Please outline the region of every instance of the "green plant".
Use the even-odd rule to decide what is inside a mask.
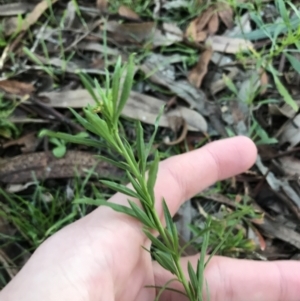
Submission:
[[[56,146],[52,151],[53,155],[57,158],[62,158],[65,154],[67,150],[65,141],[57,138],[52,137],[52,138],[49,139],[49,143],[50,142]]]
[[[195,271],[190,263],[188,266],[189,280],[185,277],[180,261],[181,250],[179,245],[178,234],[165,200],[155,200],[154,187],[157,175],[160,155],[157,150],[154,155],[154,160],[150,163],[150,167],[147,172],[148,159],[158,128],[158,116],[154,131],[149,142],[145,143],[143,135],[143,126],[137,121],[136,130],[137,159],[130,144],[125,138],[120,136],[119,127],[119,118],[129,96],[133,83],[134,69],[133,56],[131,56],[127,65],[123,66],[119,58],[111,81],[110,75],[107,70],[106,77],[106,89],[101,88],[99,83],[81,74],[82,81],[97,105],[95,107],[89,106],[84,109],[85,118],[80,115],[72,109],[71,110],[78,121],[83,127],[105,141],[105,146],[117,153],[124,160],[117,162],[102,156],[100,158],[124,170],[133,188],[128,187],[111,181],[100,181],[114,191],[120,192],[141,202],[141,208],[132,200],[128,200],[128,207],[107,202],[102,199],[95,199],[83,198],[74,202],[99,206],[103,205],[138,219],[143,225],[144,233],[152,243],[152,255],[162,267],[171,272],[183,286],[187,297],[192,301],[202,301],[204,282],[204,270],[208,261],[204,261],[209,240],[209,230],[204,233],[203,237],[202,252]],[[57,133],[46,130],[40,132],[40,136],[48,136],[61,139],[74,143],[98,147],[103,147],[102,142],[88,138],[78,137],[63,133]],[[165,224],[161,221],[158,213],[155,208],[155,202],[162,201]],[[159,233],[159,240],[153,233]],[[120,81],[123,83],[120,88]]]
[[[4,137],[5,138],[10,138],[19,134],[19,130],[18,129],[9,119],[9,118],[14,111],[17,106],[18,105],[16,101],[10,102],[6,101],[3,99],[3,95],[0,94],[0,136]]]
[[[235,210],[231,210],[223,204],[217,213],[212,216],[208,215],[203,208],[201,214],[205,219],[210,218],[210,236],[209,247],[215,249],[219,244],[220,240],[224,240],[224,242],[219,248],[218,253],[219,255],[234,256],[239,256],[239,254],[251,253],[255,250],[256,246],[254,242],[247,238],[246,232],[244,224],[251,225],[251,219],[261,219],[262,215],[256,212],[251,205],[241,204],[232,201],[236,206]],[[191,229],[194,234],[195,238],[201,238],[194,241],[194,246],[198,249],[201,245],[202,241],[201,234],[206,230],[201,217],[201,220],[190,226]]]
[[[283,84],[280,79],[281,74],[274,68],[274,60],[283,54],[288,60],[297,73],[299,70],[299,62],[289,53],[299,53],[300,46],[299,42],[300,32],[300,14],[294,5],[290,1],[276,0],[275,3],[279,16],[274,22],[265,24],[262,18],[260,11],[257,11],[252,8],[252,12],[250,14],[252,20],[257,26],[259,28],[248,33],[244,33],[239,36],[249,40],[259,40],[267,38],[272,42],[268,48],[265,47],[260,51],[252,49],[249,54],[241,53],[237,55],[238,60],[245,63],[249,57],[252,57],[256,63],[256,69],[258,70],[263,69],[269,72],[273,79],[275,86],[285,102],[289,105],[296,111],[299,109],[297,104]],[[288,10],[289,6],[292,10]]]

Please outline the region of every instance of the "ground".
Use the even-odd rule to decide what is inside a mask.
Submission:
[[[73,202],[84,197],[105,200],[114,192],[98,180],[108,179],[123,184],[129,182],[126,173],[94,155],[101,155],[118,162],[118,155],[106,147],[99,147],[103,139],[86,132],[74,117],[70,108],[81,114],[83,109],[94,101],[86,81],[105,87],[107,83],[106,74],[112,75],[119,57],[124,64],[134,52],[134,84],[121,116],[120,132],[130,143],[134,156],[138,156],[136,121],[141,121],[146,143],[150,140],[159,111],[164,104],[164,111],[158,123],[158,131],[150,152],[149,163],[157,149],[160,160],[196,149],[212,141],[236,135],[244,135],[253,139],[259,150],[257,162],[252,169],[243,174],[216,184],[187,202],[174,218],[182,245],[194,238],[186,254],[201,250],[203,229],[208,216],[212,218],[208,250],[218,249],[217,254],[259,260],[300,259],[300,197],[299,120],[300,18],[298,1],[186,0],[123,0],[117,1],[93,0],[42,0],[13,2],[0,0],[0,72],[0,228],[1,238],[0,261],[0,287],[4,286],[18,271],[38,246],[48,237],[63,227],[90,212],[95,207]],[[72,135],[81,141],[92,136],[98,143],[85,145],[66,142],[63,134],[56,137],[42,137],[38,134],[44,129]],[[101,115],[102,106],[95,109]]]

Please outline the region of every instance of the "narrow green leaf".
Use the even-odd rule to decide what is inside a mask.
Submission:
[[[152,245],[158,249],[159,250],[164,251],[168,253],[170,252],[170,249],[162,243],[159,239],[152,235],[152,234],[149,230],[145,229],[143,230],[145,234],[152,243]]]
[[[154,131],[148,143],[145,152],[145,156],[147,160],[151,151],[151,149],[159,127],[159,121],[161,117],[163,114],[164,110],[164,106],[163,105],[160,109],[159,113],[154,124]]]
[[[109,207],[115,211],[121,213],[123,213],[132,217],[137,218],[134,211],[130,208],[126,206],[121,205],[109,202],[105,200],[99,199],[93,200],[95,199],[87,198],[83,198],[81,199],[77,199],[72,203],[77,204],[83,204],[95,206],[105,206]]]
[[[166,203],[164,199],[162,200],[162,204],[164,215],[165,220],[167,229],[171,231],[172,231],[173,220],[172,219],[170,212]]]
[[[154,229],[155,227],[154,225],[149,218],[145,212],[133,202],[129,200],[128,201],[131,207],[135,213],[137,217],[143,224],[151,229]]]
[[[177,229],[172,219],[170,212],[166,203],[164,199],[163,199],[162,203],[163,207],[163,210],[166,223],[166,227],[167,231],[165,232],[170,235],[168,235],[173,247],[174,248],[178,249],[179,247],[179,241]]]
[[[144,191],[142,190],[139,184],[136,180],[128,171],[129,170],[126,170],[126,174],[130,182],[133,186],[135,190],[139,196],[140,197],[138,197],[140,201],[145,202],[145,200],[146,200]]]
[[[136,192],[130,189],[123,185],[113,182],[105,180],[101,180],[100,182],[107,186],[109,188],[116,191],[132,197],[137,198],[138,198],[138,196]]]
[[[100,85],[98,80],[96,79],[94,79],[94,83],[95,89],[98,94],[98,98],[100,98],[102,102],[105,102],[106,97],[104,96],[106,96],[106,92],[110,91],[108,90],[104,90]]]
[[[72,113],[80,124],[87,130],[99,136],[99,135],[96,129],[84,118],[77,113],[74,109],[70,108],[69,108]]]
[[[109,132],[109,129],[107,123],[96,114],[88,110],[84,110],[86,117],[94,132],[101,137],[103,137],[107,142],[111,144],[111,146],[115,147],[115,142],[112,138]]]
[[[287,9],[285,5],[285,2],[282,0],[276,0],[275,2],[278,10],[280,14],[284,21],[285,26],[291,25],[290,24],[290,20],[289,15]]]
[[[128,64],[126,70],[126,75],[123,86],[122,91],[119,102],[117,108],[117,116],[120,116],[126,103],[126,102],[128,99],[129,98],[132,87],[134,75],[134,55],[131,55],[129,58]]]
[[[160,251],[156,251],[152,253],[156,261],[163,267],[167,270],[171,272],[172,274],[176,274],[177,272],[176,268],[172,260],[170,255],[167,253],[165,253]]]
[[[93,81],[92,80],[88,75],[84,74],[81,72],[78,73],[78,74],[82,82],[84,87],[89,93],[92,97],[97,105],[100,105],[99,99],[97,97],[94,91]]]
[[[110,72],[106,69],[105,68],[105,73],[106,79],[105,83],[106,87],[105,90],[106,88],[106,94],[108,94],[110,90]]]
[[[38,65],[41,66],[45,65],[40,61],[40,60],[29,48],[25,47],[23,47],[23,50],[26,55]]]
[[[140,167],[142,171],[142,176],[144,177],[146,169],[147,157],[146,159],[145,153],[146,149],[145,148],[144,137],[144,133],[143,128],[141,124],[141,122],[137,122],[136,128],[137,138],[137,148],[138,156],[140,164]]]
[[[284,54],[289,61],[290,63],[297,73],[300,73],[300,61],[293,56],[288,53],[286,53]]]
[[[119,162],[115,161],[104,156],[99,155],[95,156],[101,160],[106,162],[123,170],[127,170],[130,169],[129,165],[127,163]]]
[[[235,85],[231,79],[231,78],[227,76],[224,73],[223,75],[223,80],[225,83],[228,89],[236,95],[238,95],[238,91]]]
[[[132,164],[136,167],[137,167],[137,163],[134,155],[132,146],[129,144],[127,140],[124,140],[123,143],[127,153],[129,156],[131,161],[131,165]]]
[[[154,192],[154,188],[157,177],[158,170],[159,164],[159,155],[158,151],[156,151],[154,160],[151,164],[148,175],[147,186],[149,192],[153,201],[153,203],[155,199]],[[154,207],[154,203],[152,204]]]
[[[195,293],[196,293],[198,289],[198,284],[199,286],[196,274],[189,260],[188,262],[188,271],[191,285],[194,292]]]
[[[205,259],[209,243],[210,232],[208,231],[207,233],[206,231],[203,237],[203,242],[202,242],[200,258],[198,261],[197,268],[197,272],[198,286],[197,295],[198,297],[202,296],[203,290],[204,279]],[[210,227],[211,222],[210,219],[207,222],[206,227]]]
[[[76,144],[84,145],[93,147],[100,148],[105,147],[105,144],[101,142],[94,140],[86,138],[82,138],[75,136],[77,135],[72,135],[59,132],[55,132],[47,130],[43,130],[39,133],[39,137],[42,137],[47,136],[56,138],[64,140],[64,141]]]
[[[279,92],[282,96],[287,104],[291,106],[294,109],[292,110],[298,111],[298,109],[299,109],[297,104],[293,99],[287,90],[283,85],[279,79],[273,66],[269,65],[271,66],[268,66],[268,70],[270,71],[272,75],[276,86]]]
[[[121,75],[121,57],[119,56],[115,66],[115,70],[113,75],[112,84],[112,99],[114,107],[114,112],[116,112],[118,102],[119,98],[120,83]]]

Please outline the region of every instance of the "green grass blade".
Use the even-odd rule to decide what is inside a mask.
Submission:
[[[132,217],[137,218],[134,211],[129,207],[117,204],[112,203],[105,200],[99,199],[93,200],[95,199],[87,198],[81,198],[83,199],[78,199],[73,202],[75,204],[82,204],[96,206],[105,206],[109,207],[115,211],[121,213],[123,213]]]
[[[197,291],[198,285],[197,276],[189,260],[188,262],[188,272],[190,281],[192,288],[192,290],[194,291],[194,295]]]
[[[151,220],[149,218],[145,212],[135,203],[129,200],[128,201],[132,209],[135,213],[137,217],[145,226],[151,228],[149,229],[154,229],[155,227],[155,226]]]
[[[153,252],[153,255],[157,262],[163,267],[167,270],[171,272],[173,274],[177,274],[177,271],[175,266],[169,254],[167,253],[162,252],[157,250],[158,251]]]
[[[172,219],[170,212],[166,203],[164,199],[163,199],[162,203],[164,215],[166,223],[166,227],[169,231],[172,237],[172,243],[175,244],[176,239],[177,241],[178,235],[177,230]]]
[[[105,180],[103,180],[99,181],[109,188],[115,191],[119,192],[128,196],[135,197],[133,198],[138,198],[138,194],[134,191],[130,189],[123,185],[113,182]]]
[[[112,97],[114,109],[114,112],[116,112],[116,110],[119,99],[120,81],[122,73],[121,70],[121,57],[119,57],[115,66],[115,70],[113,75],[112,84]]]
[[[137,122],[136,128],[137,138],[137,148],[139,163],[142,172],[142,176],[144,177],[146,169],[146,164],[147,159],[145,155],[145,150],[144,135],[143,126],[142,128],[141,122]]]
[[[126,76],[124,82],[122,91],[119,102],[117,108],[117,116],[120,116],[126,103],[126,102],[128,99],[129,98],[133,83],[134,73],[135,68],[134,61],[134,57],[132,54],[129,58],[129,61],[126,70]]]
[[[149,230],[145,229],[144,228],[144,232],[145,234],[152,243],[154,247],[155,247],[160,250],[167,252],[169,252],[170,251],[168,247],[164,245],[161,241],[152,234],[151,233]]]
[[[204,279],[205,259],[209,243],[210,232],[206,232],[204,235],[202,244],[200,258],[197,265],[197,271],[198,287],[197,294],[198,298],[202,298]],[[209,227],[211,222],[209,219],[206,226]]]
[[[297,104],[293,99],[288,91],[283,85],[276,74],[274,73],[272,73],[275,84],[279,92],[283,98],[286,103],[291,106],[293,110],[298,111],[299,108]]]
[[[43,137],[45,136],[52,137],[56,138],[61,139],[67,142],[76,144],[89,146],[97,148],[102,148],[107,146],[103,143],[99,141],[92,140],[92,139],[77,137],[75,135],[65,134],[67,133],[55,132],[47,130],[43,130],[39,133],[39,137]]]
[[[289,61],[292,66],[297,72],[298,73],[300,73],[300,63],[298,59],[297,59],[293,56],[288,53],[286,53],[284,54]]]
[[[108,163],[119,168],[123,170],[127,170],[131,168],[130,167],[128,164],[122,162],[118,162],[114,160],[108,158],[104,156],[98,155],[95,157],[98,158],[103,161]]]
[[[144,192],[141,188],[139,184],[136,180],[128,171],[129,170],[126,170],[126,174],[130,182],[133,186],[135,190],[138,194],[141,201],[145,201],[147,200],[146,196]],[[150,205],[149,203],[148,206]],[[141,199],[142,197],[142,200]]]
[[[92,79],[87,75],[80,72],[79,71],[78,75],[80,78],[82,82],[84,87],[89,93],[92,97],[97,105],[100,106],[100,102],[94,91],[94,87]]]

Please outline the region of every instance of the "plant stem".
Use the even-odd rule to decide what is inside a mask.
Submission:
[[[113,130],[116,141],[118,146],[120,150],[120,153],[124,158],[130,167],[133,175],[137,180],[141,188],[145,193],[147,203],[152,205],[150,211],[147,210],[151,216],[154,221],[154,225],[156,226],[156,229],[151,229],[158,232],[165,244],[170,250],[171,256],[177,271],[177,277],[180,282],[183,286],[188,296],[189,300],[196,301],[190,288],[187,280],[185,276],[182,268],[180,264],[180,257],[178,252],[170,241],[165,232],[164,226],[163,226],[157,211],[155,209],[155,200],[153,200],[149,192],[146,181],[140,171],[138,167],[138,163],[135,161],[134,163],[128,154],[126,149],[119,134],[117,129]],[[141,203],[145,211],[145,206],[142,201]]]

